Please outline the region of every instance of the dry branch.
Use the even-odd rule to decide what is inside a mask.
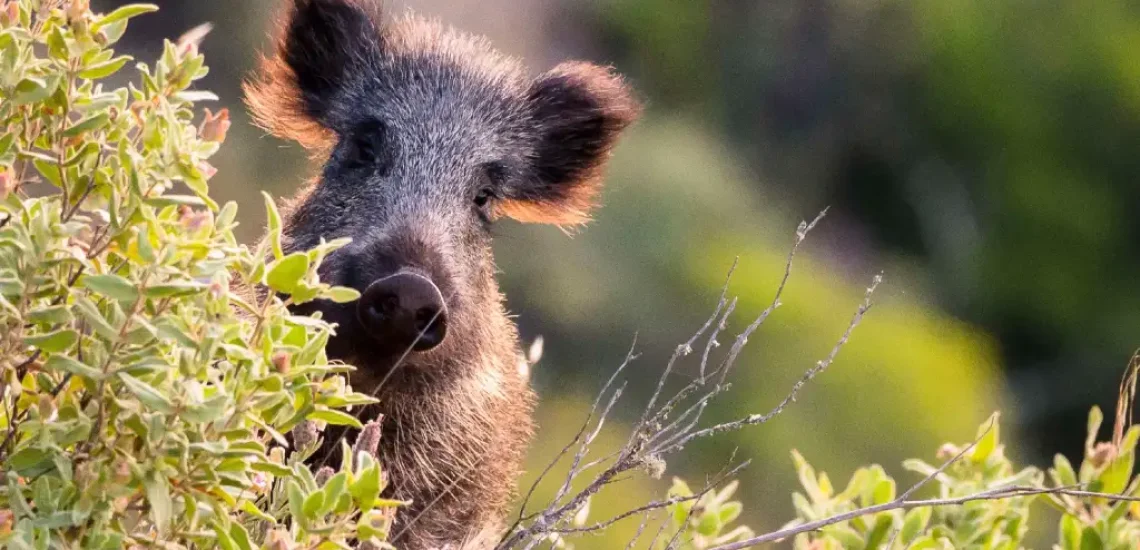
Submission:
[[[826,214],[826,209],[810,222],[802,222],[798,228],[772,301],[734,340],[733,344],[718,362],[713,349],[718,347],[717,339],[727,328],[729,315],[736,309],[737,301],[728,295],[731,278],[736,268],[734,261],[712,313],[691,337],[675,349],[658,378],[642,414],[622,447],[587,461],[586,457],[596,450],[592,445],[621,397],[625,386],[619,379],[636,356],[634,347],[603,386],[575,437],[544,470],[527,492],[519,516],[500,541],[496,549],[532,548],[553,536],[597,532],[627,518],[644,516],[637,538],[643,533],[650,514],[678,503],[699,498],[726,480],[728,476],[716,476],[692,497],[657,500],[587,526],[571,526],[571,520],[590,498],[607,486],[640,472],[656,477],[664,471],[664,457],[679,450],[694,440],[767,422],[782,413],[804,387],[832,364],[872,305],[871,298],[881,280],[881,275],[874,278],[850,322],[828,355],[806,371],[780,403],[766,413],[754,414],[729,422],[708,426],[701,423],[707,404],[730,388],[726,379],[749,339],[781,304],[781,298],[791,276],[795,256],[809,233]],[[543,509],[528,513],[527,509],[538,486],[574,448],[573,457],[554,497]],[[690,356],[704,338],[697,368],[698,376],[673,393],[665,392],[671,376],[684,358]],[[725,469],[732,475],[745,466],[745,462]],[[588,479],[583,488],[574,490],[574,481]],[[666,547],[673,548],[679,541],[673,535]]]

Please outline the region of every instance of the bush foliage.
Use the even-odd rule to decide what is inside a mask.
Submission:
[[[1133,549],[1140,538],[1140,504],[1130,499],[1140,494],[1140,478],[1132,475],[1140,426],[1122,430],[1119,418],[1112,442],[1096,442],[1104,415],[1095,406],[1090,412],[1084,460],[1076,470],[1061,453],[1055,457],[1053,466],[1044,471],[1034,467],[1017,468],[1006,454],[1000,440],[997,414],[980,427],[977,441],[964,445],[945,444],[937,453],[944,466],[935,466],[916,458],[903,463],[904,468],[934,482],[936,494],[906,495],[914,505],[853,518],[795,537],[795,548],[816,550],[877,548],[906,549],[1021,549],[1031,526],[1030,512],[1035,503],[1043,503],[1060,512],[1057,549]],[[816,473],[801,455],[792,453],[804,492],[792,496],[797,517],[792,526],[894,502],[899,499],[897,483],[879,465],[858,469],[844,489],[838,493],[826,473]],[[1125,496],[1115,499],[1079,494],[1085,492]],[[951,506],[938,503],[965,501]]]
[[[317,446],[315,433],[300,452],[287,453],[286,433],[300,424],[310,433],[324,424],[360,425],[345,409],[373,400],[350,390],[341,375],[348,367],[328,364],[323,349],[331,328],[319,319],[291,316],[285,306],[318,298],[354,300],[356,291],[321,284],[315,271],[322,258],[341,243],[326,243],[307,253],[282,255],[279,218],[271,200],[269,236],[254,250],[236,242],[237,206],[210,201],[207,184],[214,170],[207,162],[227,135],[227,112],[197,114],[194,103],[213,99],[212,94],[190,88],[207,71],[192,34],[178,43],[167,42],[162,56],[152,67],[111,51],[131,19],[157,7],[132,4],[100,16],[91,12],[86,1],[21,0],[0,2],[0,365],[3,374],[0,422],[0,542],[11,548],[223,547],[227,548],[345,547],[355,541],[383,542],[396,503],[379,500],[385,478],[368,453],[358,453],[317,483],[303,459]],[[132,66],[138,71],[127,88],[104,86],[103,79],[124,77]],[[277,292],[250,291],[265,285]]]

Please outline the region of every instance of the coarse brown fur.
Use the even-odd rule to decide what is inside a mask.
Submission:
[[[375,392],[381,402],[360,414],[384,416],[379,455],[391,483],[387,495],[414,502],[399,515],[393,531],[399,548],[483,548],[492,545],[508,508],[533,426],[534,395],[529,386],[514,325],[508,317],[496,282],[488,226],[495,217],[508,216],[520,221],[565,225],[585,222],[602,185],[603,167],[620,132],[636,118],[639,108],[622,79],[607,68],[579,62],[565,63],[536,78],[528,78],[516,62],[495,52],[485,41],[412,16],[389,18],[370,0],[289,0],[279,27],[275,53],[265,58],[257,75],[246,85],[247,101],[258,123],[276,136],[303,144],[323,167],[320,175],[289,201],[284,211],[287,250],[305,250],[324,240],[350,236],[352,244],[332,254],[321,269],[322,280],[360,289],[395,273],[411,272],[431,280],[447,304],[447,337],[436,347],[419,352],[397,347],[362,326],[356,306],[319,302],[294,308],[300,313],[319,313],[339,326],[327,349],[329,356],[357,366],[349,380],[358,391]]]

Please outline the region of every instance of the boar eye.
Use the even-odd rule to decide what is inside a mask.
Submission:
[[[475,195],[475,206],[482,210],[487,210],[492,202],[498,199],[498,188],[503,185],[503,180],[506,176],[506,168],[497,162],[489,162],[480,166],[479,190]]]
[[[352,134],[350,144],[351,149],[348,151],[349,163],[355,167],[362,168],[371,168],[382,174],[387,172],[390,157],[388,149],[387,136],[387,130],[384,124],[377,120],[370,120],[357,125]]]
[[[491,189],[486,187],[479,190],[474,199],[474,202],[476,206],[482,209],[488,207],[491,202],[495,197],[494,191]]]

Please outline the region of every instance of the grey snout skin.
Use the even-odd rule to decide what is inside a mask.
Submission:
[[[448,314],[446,305],[440,290],[430,279],[413,272],[400,272],[372,282],[363,293],[357,304],[357,317],[365,331],[385,348],[405,351],[410,349],[419,352],[431,350],[443,342],[447,334]]]

